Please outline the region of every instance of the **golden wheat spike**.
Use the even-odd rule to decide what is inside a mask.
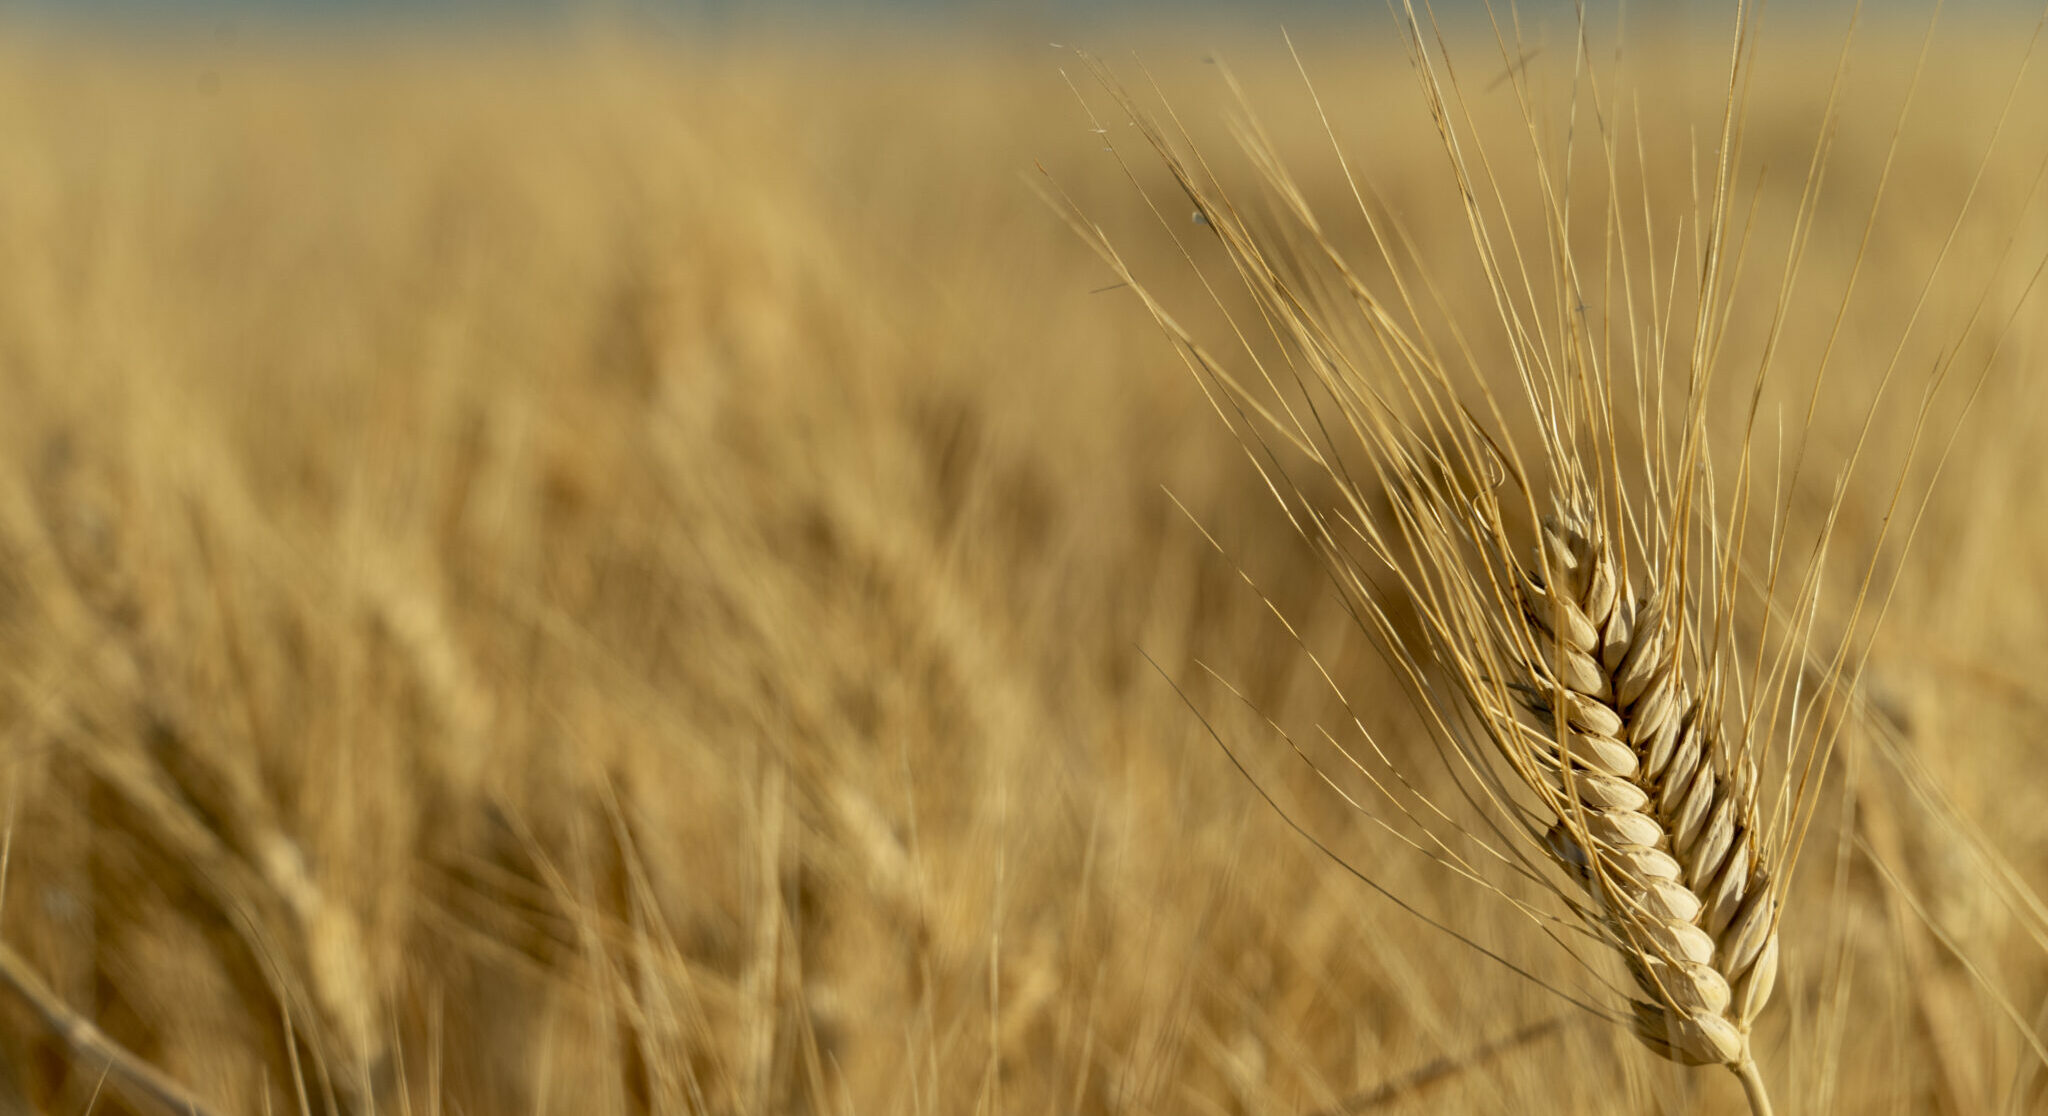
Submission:
[[[1672,594],[1653,593],[1629,605],[1610,549],[1587,519],[1550,517],[1543,522],[1537,561],[1520,573],[1526,637],[1503,648],[1503,657],[1519,674],[1520,711],[1488,698],[1499,689],[1475,688],[1484,715],[1515,769],[1533,775],[1532,787],[1556,813],[1545,844],[1557,862],[1586,887],[1595,901],[1582,909],[1597,931],[1620,951],[1644,998],[1635,1002],[1636,1033],[1657,1053],[1685,1064],[1727,1064],[1761,1097],[1748,1032],[1776,981],[1778,954],[1772,853],[1756,823],[1757,766],[1746,737],[1721,725],[1714,704],[1692,694],[1676,651],[1684,645],[1685,613]]]

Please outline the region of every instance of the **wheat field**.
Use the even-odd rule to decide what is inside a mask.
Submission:
[[[1426,780],[1435,764],[1404,695],[1171,343],[1044,195],[1065,193],[1201,337],[1230,340],[1196,280],[1224,265],[1159,167],[1104,150],[1125,128],[1075,55],[1023,30],[435,26],[407,34],[167,33],[22,22],[0,55],[0,805],[7,833],[0,907],[0,1112],[895,1113],[1738,1112],[1736,1083],[1672,1065],[1419,916],[1551,979],[1572,967],[1506,903],[1447,874],[1353,809],[1288,747],[1361,718]],[[1736,363],[1785,315],[1765,456],[1803,438],[1815,462],[1783,494],[1794,526],[1824,515],[1868,410],[1878,416],[1844,497],[1818,623],[1837,625],[1866,565],[1890,592],[1882,624],[1848,632],[1869,660],[1849,700],[1784,923],[1784,970],[1756,1046],[1781,1112],[2048,1112],[2048,795],[2048,302],[2028,285],[2048,246],[2048,63],[2020,72],[2034,15],[1989,5],[1944,16],[1873,12],[1856,32],[1795,302],[1774,294],[1850,12],[1789,13],[1761,36],[1740,167],[1756,256],[1726,317]],[[1300,70],[1485,359],[1502,345],[1437,136],[1381,10],[1282,35],[1276,22],[1094,26],[1081,40],[1149,98],[1151,80],[1235,184],[1225,60],[1339,244],[1365,235]],[[1671,26],[1645,14],[1598,60],[1642,120],[1630,156],[1671,277],[1691,266],[1686,228],[1721,107],[1729,38],[1717,17]],[[1446,28],[1481,134],[1498,137],[1509,209],[1536,208],[1513,164],[1516,80],[1483,22]],[[1573,25],[1525,26],[1527,89],[1545,105],[1571,102]],[[1925,369],[1959,369],[1927,402],[1931,443],[1908,459]],[[1826,394],[1809,422],[1806,390],[1834,332]],[[1566,159],[1599,191],[1597,144]],[[1598,219],[1575,250],[1602,258]]]

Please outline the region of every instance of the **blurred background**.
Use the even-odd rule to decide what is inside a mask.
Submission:
[[[1435,765],[1398,686],[1144,307],[1067,227],[1046,192],[1070,196],[1190,327],[1230,348],[1197,277],[1223,260],[1072,51],[1093,50],[1149,99],[1154,81],[1224,180],[1255,194],[1230,133],[1226,63],[1337,240],[1383,275],[1304,79],[1481,352],[1500,352],[1499,324],[1395,19],[1379,4],[211,3],[53,0],[0,6],[0,962],[0,1112],[900,1113],[1723,1112],[1742,1104],[1732,1080],[1679,1068],[1408,913],[1290,829],[1250,782],[1383,889],[1540,975],[1572,974],[1570,959],[1496,897],[1450,877],[1348,807],[1286,746],[1353,723]],[[2046,310],[2025,295],[2048,238],[2038,187],[2048,88],[2023,62],[2038,13],[2017,4],[1919,5],[1870,5],[1834,87],[1854,6],[1827,2],[1766,13],[1739,168],[1757,251],[1729,317],[1736,365],[1784,317],[1785,422],[1797,427],[1826,346],[1834,369],[1810,429],[1823,461],[1843,461],[1893,359],[1904,371],[1844,509],[1840,549],[1900,580],[1786,925],[1785,975],[1758,1042],[1786,1111],[2048,1111],[2033,1020],[2048,1006],[2042,727],[2048,720]],[[1628,109],[1624,165],[1657,234],[1634,246],[1674,290],[1699,253],[1686,231],[1720,126],[1733,13],[1699,3],[1590,9],[1599,97]],[[1513,208],[1542,230],[1516,90],[1527,89],[1555,149],[1569,122],[1578,21],[1567,4],[1526,6],[1520,28],[1447,4],[1441,31]],[[1958,355],[1983,390],[1937,398],[1943,469],[1905,457],[1925,368]],[[1793,300],[1776,293],[1817,137],[1834,139]],[[1877,539],[1899,479],[1930,502],[1914,551]],[[1604,174],[1590,173],[1582,259],[1603,259]],[[1820,515],[1836,474],[1816,469],[1790,506]]]

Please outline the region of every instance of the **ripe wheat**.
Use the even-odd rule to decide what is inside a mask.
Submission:
[[[1655,257],[1654,217],[1642,218],[1651,258],[1597,278],[1574,246],[1569,149],[1549,165],[1531,90],[1510,70],[1535,154],[1534,188],[1544,203],[1543,235],[1515,238],[1497,164],[1472,134],[1471,107],[1411,6],[1402,5],[1408,51],[1464,208],[1505,357],[1488,364],[1399,221],[1344,161],[1345,175],[1386,277],[1368,280],[1344,258],[1248,108],[1238,134],[1288,232],[1258,234],[1175,119],[1170,133],[1092,60],[1095,74],[1195,208],[1197,234],[1219,241],[1254,314],[1206,288],[1257,374],[1235,375],[1134,276],[1105,232],[1068,203],[1069,220],[1145,303],[1328,570],[1352,614],[1402,677],[1479,820],[1445,809],[1353,718],[1369,759],[1329,738],[1385,806],[1427,836],[1415,846],[1460,876],[1492,889],[1541,926],[1547,918],[1487,879],[1481,861],[1495,861],[1553,893],[1633,978],[1627,1006],[1610,1013],[1666,1059],[1732,1070],[1757,1114],[1771,1111],[1751,1036],[1778,976],[1783,889],[1814,810],[1811,775],[1824,769],[1842,723],[1836,702],[1861,668],[1845,642],[1809,674],[1821,563],[1794,577],[1785,567],[1785,508],[1757,495],[1752,442],[1775,335],[1752,372],[1747,425],[1708,436],[1715,371],[1725,359],[1737,190],[1734,166],[1746,94],[1750,5],[1739,3],[1711,190],[1694,196],[1698,255],[1687,309],[1667,291],[1632,291],[1633,278],[1684,270]],[[1613,132],[1621,98],[1595,93],[1607,180],[1607,250],[1626,237]],[[1872,602],[1870,568],[1839,629],[1852,632]],[[1838,487],[1812,550],[1825,553],[1844,489]],[[1735,442],[1735,470],[1718,471],[1709,444]],[[1615,354],[1613,329],[1661,339]],[[1433,304],[1455,357],[1422,319]],[[1812,220],[1817,194],[1807,192],[1793,226]],[[1823,165],[1830,133],[1822,126],[1813,165]],[[1768,537],[1761,563],[1744,545]]]
[[[1634,1003],[1636,1032],[1655,1052],[1689,1065],[1725,1064],[1754,1081],[1748,1029],[1770,996],[1778,966],[1777,901],[1772,885],[1772,852],[1756,818],[1757,765],[1742,736],[1724,730],[1713,698],[1690,693],[1680,659],[1685,640],[1686,613],[1661,595],[1632,599],[1611,550],[1585,518],[1551,516],[1543,522],[1537,563],[1522,572],[1519,588],[1526,622],[1504,654],[1521,672],[1513,691],[1538,728],[1521,723],[1484,688],[1474,694],[1509,763],[1526,777],[1558,820],[1546,832],[1547,849],[1591,894],[1590,920],[1621,952],[1644,998]]]

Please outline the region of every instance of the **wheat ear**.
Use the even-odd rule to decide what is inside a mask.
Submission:
[[[1258,237],[1198,156],[1181,156],[1172,138],[1092,59],[1088,63],[1226,252],[1279,352],[1268,359],[1213,286],[1213,301],[1249,354],[1256,376],[1235,374],[1160,304],[1098,226],[1063,198],[1068,217],[1165,331],[1304,539],[1317,549],[1351,612],[1402,677],[1461,790],[1486,820],[1468,827],[1406,776],[1355,717],[1371,761],[1328,739],[1380,796],[1363,813],[1385,806],[1427,832],[1437,861],[1490,888],[1465,859],[1466,848],[1509,863],[1550,887],[1631,972],[1633,1029],[1655,1052],[1683,1064],[1728,1066],[1760,1116],[1771,1113],[1749,1036],[1776,978],[1788,803],[1781,788],[1768,826],[1759,824],[1759,768],[1779,713],[1801,704],[1775,668],[1741,694],[1733,587],[1750,505],[1746,470],[1725,520],[1718,511],[1707,437],[1708,389],[1721,312],[1703,297],[1686,376],[1656,361],[1617,382],[1592,329],[1567,314],[1554,336],[1540,323],[1542,307],[1515,245],[1496,243],[1421,30],[1408,11],[1410,51],[1445,143],[1511,349],[1501,376],[1484,375],[1455,320],[1447,326],[1472,374],[1441,356],[1417,321],[1418,289],[1402,279],[1385,224],[1358,194],[1377,248],[1396,269],[1390,293],[1376,292],[1327,237],[1255,121],[1241,135],[1265,183],[1300,227],[1281,241]],[[1638,392],[1643,461],[1624,462],[1628,391]],[[1334,506],[1305,490],[1293,475],[1299,461],[1334,482]],[[1579,268],[1556,248],[1560,297],[1582,297]],[[1722,262],[1719,232],[1703,248],[1702,282],[1713,292]],[[1513,559],[1529,522],[1540,522],[1533,561]],[[1563,209],[1553,212],[1553,246],[1570,242]],[[1387,610],[1396,601],[1421,628],[1420,640]],[[1752,666],[1785,652],[1760,638]],[[1536,503],[1547,492],[1560,510],[1544,520]],[[1727,200],[1717,192],[1711,217],[1719,231]],[[1567,879],[1540,870],[1549,858]]]
[[[1683,1064],[1725,1064],[1742,1077],[1754,1104],[1762,1097],[1749,1047],[1749,1028],[1771,993],[1778,965],[1777,908],[1769,844],[1756,818],[1757,767],[1741,734],[1725,731],[1712,698],[1691,693],[1683,669],[1687,616],[1679,594],[1656,593],[1631,601],[1620,565],[1588,517],[1545,518],[1536,562],[1518,572],[1523,624],[1507,638],[1502,662],[1522,675],[1510,688],[1476,688],[1480,711],[1515,767],[1556,815],[1545,842],[1553,858],[1585,887],[1591,902],[1580,913],[1623,954],[1643,997],[1634,1003],[1636,1032],[1655,1052]],[[1499,700],[1511,693],[1522,716]]]

